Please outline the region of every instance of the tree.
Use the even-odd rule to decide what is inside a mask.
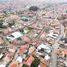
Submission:
[[[66,12],[67,14],[67,9]]]
[[[0,23],[0,29],[2,27],[3,23]]]
[[[13,26],[15,24],[14,21],[9,23],[9,27]]]
[[[35,56],[35,60],[32,62],[31,67],[38,67],[38,66],[40,63],[40,59],[36,57]]]
[[[22,67],[29,67],[29,66],[25,64],[24,63]]]
[[[24,30],[22,29],[18,31],[20,31],[20,32],[24,33]]]
[[[28,9],[31,11],[37,11],[39,8],[36,6],[32,6]]]

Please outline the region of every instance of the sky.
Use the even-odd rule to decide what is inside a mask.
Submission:
[[[54,2],[67,2],[67,0],[48,0],[49,3],[49,1]]]
[[[29,0],[30,2],[33,1],[33,2],[43,2],[44,1],[44,2],[50,2],[50,3],[53,2],[54,4],[55,2],[67,2],[67,0]],[[8,0],[0,0],[0,2],[8,1]],[[19,1],[19,0],[15,0],[15,1]],[[24,0],[25,2],[26,0]],[[23,1],[23,0],[22,0]],[[28,1],[28,0],[27,0]]]

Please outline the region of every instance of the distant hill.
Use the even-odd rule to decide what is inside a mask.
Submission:
[[[0,0],[0,11],[2,10],[6,10],[4,9],[9,10],[21,10],[27,6],[35,5],[40,7],[44,6],[42,7],[47,7],[47,5],[54,5],[49,3],[47,4],[46,0]],[[61,4],[67,4],[65,1],[64,3]],[[44,5],[43,6],[43,4],[44,4]]]

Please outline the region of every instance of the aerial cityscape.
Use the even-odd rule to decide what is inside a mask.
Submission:
[[[67,67],[67,4],[66,0],[35,0],[0,0],[0,67]]]

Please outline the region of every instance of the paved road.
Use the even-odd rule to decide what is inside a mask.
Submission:
[[[60,39],[64,34],[64,28],[61,24],[61,33],[57,40],[55,42],[53,46],[54,50],[52,52],[52,65],[49,67],[57,67],[57,56],[56,51],[59,46],[58,42]]]

